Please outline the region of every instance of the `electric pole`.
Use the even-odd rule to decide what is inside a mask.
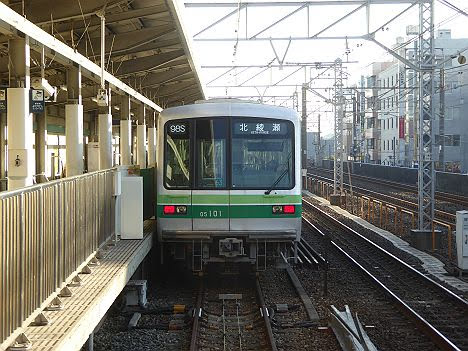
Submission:
[[[440,145],[439,162],[439,169],[445,172],[445,154],[444,156],[445,148],[445,71],[442,67],[440,70],[439,94],[439,141]]]
[[[334,174],[333,195],[331,199],[332,204],[337,205],[341,204],[341,197],[343,190],[343,123],[344,109],[343,80],[343,73],[342,62],[339,58],[335,60],[334,70],[335,76],[335,94],[334,105],[335,109],[334,134]]]
[[[301,153],[302,151],[301,159],[303,184],[306,176],[307,168],[307,99],[306,94],[307,88],[307,84],[304,83],[302,86],[302,110],[301,133],[301,142],[302,148]]]

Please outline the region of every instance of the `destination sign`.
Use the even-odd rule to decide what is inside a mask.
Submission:
[[[288,132],[288,122],[259,122],[253,122],[252,123],[250,119],[248,122],[238,121],[235,122],[233,131],[235,135],[286,135]]]
[[[184,137],[188,137],[189,133],[189,126],[188,122],[173,122],[167,125],[167,134],[171,136],[172,137],[177,137],[179,138]]]

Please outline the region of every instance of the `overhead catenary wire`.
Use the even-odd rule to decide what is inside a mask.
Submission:
[[[468,13],[467,13],[463,10],[454,5],[448,1],[446,0],[437,0],[441,3],[463,15],[468,17]]]

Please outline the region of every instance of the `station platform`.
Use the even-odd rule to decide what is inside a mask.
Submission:
[[[468,293],[468,284],[454,276],[450,276],[444,268],[444,263],[430,254],[424,252],[412,247],[409,243],[390,232],[374,225],[359,217],[352,214],[338,206],[331,205],[329,201],[323,198],[304,190],[303,191],[303,196],[308,197],[317,201],[323,206],[330,208],[338,214],[351,220],[365,228],[371,230],[383,238],[391,242],[394,246],[402,251],[415,257],[421,261],[421,265],[425,271],[451,287],[455,288],[464,293]]]
[[[156,226],[156,220],[147,220],[144,224],[144,237],[140,240],[119,240],[115,245],[110,247],[105,256],[98,260],[99,264],[92,267],[90,274],[79,274],[81,281],[80,286],[70,287],[73,296],[67,297],[61,297],[63,308],[57,311],[44,311],[43,313],[51,323],[45,326],[28,326],[24,332],[32,344],[30,350],[44,351],[59,350],[79,350],[94,330],[149,252],[153,244],[153,236]]]

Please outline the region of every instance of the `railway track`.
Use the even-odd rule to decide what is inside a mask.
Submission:
[[[360,194],[360,195],[371,196],[376,199],[398,206],[412,212],[417,213],[418,211],[418,204],[407,200],[386,194],[353,185],[352,185],[353,192]],[[451,225],[455,225],[456,215],[439,209],[435,209],[434,212],[436,219],[443,223]],[[333,179],[327,177],[316,175],[317,174],[308,173],[308,177],[310,177],[330,183],[333,183]],[[349,188],[349,184],[345,183],[345,186]]]
[[[410,192],[417,195],[418,191],[417,186],[409,184],[402,183],[362,175],[352,174],[352,178],[356,180],[364,181],[368,183],[387,186],[401,191]],[[468,199],[466,196],[450,193],[438,191],[435,191],[435,199],[446,202],[463,206],[464,208],[468,207]],[[312,171],[323,173],[333,174],[333,171],[328,169],[314,167],[316,168],[308,168]],[[348,173],[344,173],[344,177],[345,183],[348,178]]]
[[[213,282],[201,282],[194,314],[190,350],[277,350],[273,334],[268,310],[265,305],[262,289],[257,278],[243,278],[241,283],[236,283],[220,286]],[[231,289],[235,289],[234,294]]]
[[[318,207],[304,199],[304,223],[314,232],[329,239],[330,245],[347,257],[351,262],[380,287],[391,300],[427,335],[443,350],[468,350],[468,302],[418,271],[390,253],[328,214]]]

